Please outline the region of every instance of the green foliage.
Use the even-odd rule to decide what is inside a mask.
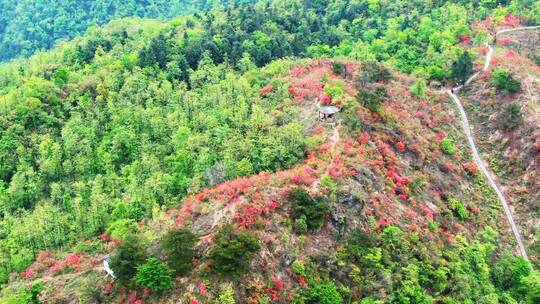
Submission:
[[[0,303],[7,304],[38,304],[43,303],[39,300],[39,296],[43,288],[42,283],[38,283],[28,287],[24,287],[20,288],[17,292],[12,292],[8,293],[4,298],[0,298]]]
[[[364,297],[366,298],[362,298],[362,300],[358,303],[361,304],[383,304],[384,302],[376,299],[372,297]]]
[[[334,282],[330,281],[318,281],[310,286],[305,295],[304,302],[306,304],[337,304],[344,303],[342,298],[338,291]]]
[[[303,262],[298,260],[295,260],[292,264],[292,270],[298,275],[302,276],[306,276],[306,270],[305,266]]]
[[[307,219],[305,215],[300,215],[300,216],[294,219],[294,222],[293,227],[294,231],[300,234],[306,233],[308,232],[308,228]]]
[[[138,267],[144,263],[146,259],[146,254],[143,242],[138,236],[132,234],[127,236],[123,242],[118,246],[115,252],[112,256],[110,266],[119,282],[124,285],[129,285],[132,280],[136,275]]]
[[[540,273],[537,269],[525,277],[522,277],[520,281],[521,285],[519,288],[520,293],[524,295],[523,297],[526,303],[530,304],[535,303],[540,303]]]
[[[322,202],[320,198],[312,198],[304,189],[293,189],[290,193],[288,197],[292,204],[292,217],[295,222],[295,228],[300,230],[296,231],[302,234],[306,230],[312,232],[318,231],[323,226],[325,215],[330,209],[326,203]]]
[[[411,88],[411,92],[416,96],[420,98],[425,98],[426,96],[425,92],[427,87],[426,82],[424,79],[417,79],[414,84]]]
[[[508,257],[502,259],[498,262],[491,275],[494,282],[495,286],[501,290],[506,291],[513,293],[513,296],[521,296],[520,292],[522,287],[522,279],[530,275],[531,271],[529,263],[522,258],[518,257]]]
[[[328,189],[331,193],[335,193],[337,191],[338,185],[331,177],[327,175],[323,175],[321,178],[321,182],[320,180],[321,185],[327,187]]]
[[[342,81],[333,81],[330,83],[325,84],[324,88],[324,92],[332,97],[333,101],[334,100],[344,95],[345,91],[344,82]]]
[[[383,101],[388,95],[385,86],[377,86],[374,88],[366,89],[362,89],[358,91],[357,96],[358,101],[366,108],[373,112],[379,112],[382,106]]]
[[[116,221],[110,224],[110,225],[106,232],[111,236],[114,238],[121,239],[125,239],[127,235],[128,235],[137,231],[137,226],[134,220],[130,219],[120,219]]]
[[[223,285],[222,288],[222,290],[218,298],[219,303],[222,304],[235,304],[234,291],[231,285]]]
[[[174,284],[174,279],[172,275],[172,270],[168,269],[165,265],[152,256],[143,264],[137,267],[137,271],[134,280],[137,285],[141,287],[145,287],[150,289],[153,291],[162,292],[167,290],[171,290]]]
[[[470,217],[470,213],[465,207],[462,201],[458,199],[454,198],[450,198],[448,201],[448,205],[449,207],[458,218],[462,220],[468,219]]]
[[[19,56],[29,56],[39,49],[50,48],[60,39],[69,39],[83,33],[91,26],[104,24],[111,20],[129,16],[166,19],[179,15],[209,8],[214,3],[207,1],[190,1],[182,0],[164,1],[160,0],[150,3],[138,0],[120,1],[93,1],[89,4],[85,1],[23,1],[1,0],[0,5],[3,15],[0,19],[0,62]]]
[[[473,64],[469,52],[465,51],[458,58],[452,65],[452,77],[456,83],[460,84],[464,84],[468,78],[469,78],[473,71]]]
[[[287,73],[299,61],[281,58],[310,55],[346,57],[364,61],[354,78],[360,92],[357,100],[372,111],[379,111],[386,94],[383,84],[390,81],[391,75],[384,65],[431,79],[443,80],[450,76],[450,64],[456,61],[455,78],[464,79],[469,72],[467,59],[456,60],[461,51],[457,37],[470,33],[469,24],[495,11],[497,19],[508,12],[521,13],[533,21],[539,5],[524,1],[514,1],[507,7],[504,1],[415,2],[347,1],[291,1],[269,0],[267,4],[236,5],[245,1],[225,2],[231,6],[164,23],[150,20],[129,19],[115,20],[103,28],[93,27],[72,42],[62,43],[52,51],[0,66],[0,281],[5,282],[9,273],[26,270],[39,250],[47,248],[62,248],[81,239],[94,239],[105,230],[117,238],[129,239],[138,221],[151,217],[153,209],[175,205],[186,196],[208,186],[241,176],[289,168],[306,157],[306,131],[289,99]],[[207,8],[217,1],[154,1],[150,4],[139,1],[79,2],[0,0],[0,60],[31,54],[34,50],[51,46],[59,38],[77,36],[89,27],[121,16],[172,17],[178,13]],[[432,275],[427,269],[440,266],[407,254],[410,245],[398,232],[393,239],[377,240],[377,247],[367,247],[355,262],[366,264],[360,269],[366,278],[389,279],[379,272],[383,270],[401,276],[398,265],[421,260],[419,275],[423,284],[429,285],[423,277]],[[449,266],[455,290],[439,288],[458,302],[481,302],[480,292],[492,301],[493,290],[478,288],[490,284],[462,271],[459,266]],[[316,200],[302,207],[297,223],[300,231],[318,229],[323,224],[325,207]],[[359,124],[352,106],[343,113],[352,129],[362,132],[368,126]],[[485,269],[487,264],[483,255],[463,262],[463,269]],[[335,97],[340,97],[343,88],[338,84],[324,88]],[[259,90],[270,83],[275,87],[271,94],[261,95]],[[407,296],[417,291],[416,284],[404,286]],[[344,72],[342,64],[332,63],[335,74]],[[93,252],[101,249],[93,246],[76,250]],[[420,95],[422,85],[418,83],[413,90]],[[401,286],[396,278],[392,286]],[[434,232],[438,225],[430,223]]]
[[[176,275],[181,275],[185,274],[191,270],[193,266],[192,261],[196,254],[194,247],[198,238],[190,231],[186,229],[181,229],[179,230],[173,230],[168,232],[163,238],[160,244],[166,259],[167,265],[174,271]]]
[[[370,263],[366,259],[366,257],[372,252],[372,248],[376,246],[376,238],[360,229],[355,229],[349,234],[348,239],[347,245],[348,250],[353,259],[362,264],[366,265]]]
[[[372,83],[387,82],[393,78],[390,72],[387,68],[380,64],[375,61],[368,61],[363,63],[358,74],[355,79],[357,87],[363,88]]]
[[[441,141],[440,146],[441,150],[446,154],[451,155],[456,153],[457,152],[457,148],[454,144],[454,140],[448,136]]]
[[[511,73],[505,70],[497,69],[490,74],[489,80],[492,85],[499,91],[506,93],[513,93],[517,92],[521,90],[521,83],[513,77]]]
[[[214,239],[214,245],[209,255],[209,256],[212,261],[212,269],[216,272],[222,275],[227,275],[234,276],[242,274],[248,270],[251,258],[254,253],[259,250],[260,246],[257,238],[248,232],[242,231],[235,231],[231,225],[225,225],[218,233]]]
[[[517,128],[523,121],[523,116],[521,112],[521,104],[517,103],[512,103],[506,106],[505,107],[500,116],[499,119],[502,123],[503,129],[508,131]]]

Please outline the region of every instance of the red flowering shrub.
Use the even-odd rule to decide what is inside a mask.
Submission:
[[[34,276],[34,274],[35,274],[33,269],[29,268],[28,269],[22,272],[21,271],[21,276],[24,278],[30,278]]]
[[[521,23],[521,18],[512,14],[507,14],[504,19],[503,25],[511,27],[518,27]]]
[[[320,103],[325,105],[329,105],[332,104],[332,97],[329,95],[325,93],[321,93],[319,96]]]
[[[340,157],[336,156],[333,159],[332,163],[328,166],[327,171],[328,175],[333,178],[338,178],[349,173],[347,169],[342,162]]]
[[[80,270],[80,265],[85,255],[84,253],[71,253],[73,254],[69,254],[62,259],[55,263],[50,269],[51,271],[55,273],[59,273],[69,268],[77,271]]]
[[[113,289],[113,285],[112,283],[108,283],[104,286],[103,291],[106,295],[107,294],[111,293]]]
[[[512,50],[508,50],[504,55],[504,57],[508,60],[514,60],[518,59],[519,55],[519,54]]]
[[[128,303],[132,303],[135,304],[138,300],[136,291],[134,291],[130,293],[127,300]],[[138,302],[137,304],[139,304]]]
[[[365,144],[369,142],[371,138],[370,139],[370,135],[366,132],[365,132],[359,137],[359,141],[361,144]]]
[[[445,137],[446,139],[446,135],[442,133],[436,133],[435,136],[438,141],[440,141],[444,139]]]
[[[422,212],[423,212],[425,217],[431,221],[433,221],[434,220],[434,216],[433,211],[426,207],[422,207]]]
[[[476,206],[469,204],[468,206],[467,204],[467,209],[472,212],[475,216],[476,215],[479,213],[479,208],[476,207]]]
[[[390,224],[389,220],[385,218],[381,218],[378,222],[378,226],[382,228],[390,225]]]
[[[282,291],[284,290],[285,284],[283,280],[274,275],[273,274],[271,278],[272,282],[272,286],[269,288],[267,288],[267,292],[270,297],[272,301],[277,301]]]
[[[460,38],[459,36],[461,42],[468,43],[470,43],[471,42],[470,37],[469,35],[465,34],[461,35],[460,34]]]
[[[512,40],[510,37],[502,37],[497,40],[497,44],[504,46],[508,46],[511,45],[513,41]]]
[[[274,86],[271,84],[266,85],[265,87],[261,88],[260,92],[259,92],[261,96],[265,96],[272,92],[274,90]]]
[[[262,215],[266,213],[266,212],[265,208],[255,205],[251,205],[253,206],[243,206],[240,211],[237,212],[235,217],[236,219],[237,224],[241,227],[248,228],[255,224],[260,217]]]
[[[476,165],[472,162],[467,162],[464,166],[466,171],[470,174],[475,175],[478,173],[478,169]]]
[[[205,296],[207,293],[207,288],[205,284],[204,283],[200,283],[198,286],[199,290],[199,294],[202,294],[200,295]]]
[[[400,141],[401,142],[396,143],[396,147],[398,150],[399,151],[403,153],[404,151],[405,153],[406,147],[404,143]]]
[[[104,242],[108,241],[109,239],[110,241],[110,236],[108,234],[104,233],[99,235],[99,239]]]
[[[291,70],[289,76],[292,81],[288,89],[288,91],[299,104],[308,98],[318,98],[322,104],[332,104],[332,98],[324,92],[324,82],[340,78],[333,73],[330,63],[326,61],[320,61],[312,64],[312,65],[304,67],[297,67]]]
[[[312,134],[316,135],[321,134],[325,131],[324,125],[323,127],[321,124],[319,124],[312,130]]]
[[[20,274],[25,278],[30,278],[47,269],[54,265],[56,261],[54,254],[50,251],[40,251],[38,254],[34,263],[23,272]]]
[[[387,175],[386,173],[387,178],[391,179],[393,183],[399,186],[404,186],[408,185],[410,181],[409,177],[405,176],[401,176],[395,171],[391,169],[387,171]]]

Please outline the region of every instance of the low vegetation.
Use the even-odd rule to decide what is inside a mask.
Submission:
[[[513,77],[511,73],[505,70],[497,69],[490,74],[489,81],[498,91],[506,93],[515,93],[521,90],[521,83]]]

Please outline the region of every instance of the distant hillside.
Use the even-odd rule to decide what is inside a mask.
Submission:
[[[21,1],[9,0],[0,0],[0,62],[17,57],[25,57],[31,55],[38,50],[49,49],[59,40],[70,39],[85,32],[91,26],[104,24],[114,19],[125,17],[136,17],[166,19],[211,8],[215,1],[202,0],[192,1],[187,0],[155,1],[128,0],[124,1],[56,0],[25,0]],[[249,2],[249,0],[243,0],[229,1],[225,0],[220,2],[225,5]]]

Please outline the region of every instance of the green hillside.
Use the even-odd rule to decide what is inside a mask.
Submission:
[[[125,17],[134,17],[168,19],[179,15],[192,13],[209,9],[216,3],[220,2],[203,0],[193,1],[184,0],[162,1],[142,1],[138,0],[116,1],[90,1],[86,0],[76,1],[71,0],[29,1],[1,0],[0,5],[0,62],[19,57],[26,57],[33,54],[37,51],[50,49],[58,40],[68,40],[83,33],[90,27],[97,25],[102,25],[114,19]],[[220,1],[223,5],[237,5],[248,1]]]
[[[162,21],[134,18],[115,19],[102,27],[91,27],[85,34],[43,53],[0,65],[0,265],[1,303],[141,303],[178,300],[182,303],[495,303],[537,303],[540,299],[539,273],[511,251],[515,246],[497,199],[475,167],[456,112],[441,87],[467,78],[482,60],[482,42],[492,41],[492,28],[534,24],[540,21],[540,5],[533,1],[321,1],[274,1],[219,6],[209,11]],[[73,37],[90,26],[125,16],[168,18],[213,6],[209,1],[172,4],[166,2],[110,4],[109,9],[83,1],[67,5],[31,2],[22,13],[11,4],[0,4],[12,14],[31,14],[32,19],[0,15],[1,50],[16,45],[17,55],[27,55],[61,37]],[[331,124],[317,119],[319,106],[336,105],[342,110]],[[105,279],[100,259],[109,253],[119,280]],[[40,16],[36,11],[49,16],[40,31],[33,18]],[[71,17],[69,10],[86,12],[79,23]],[[35,36],[17,33],[17,28],[30,29],[33,23]],[[531,260],[537,264],[540,252],[532,252]],[[45,35],[42,28],[51,29],[56,35]],[[0,60],[14,57],[7,52]]]

